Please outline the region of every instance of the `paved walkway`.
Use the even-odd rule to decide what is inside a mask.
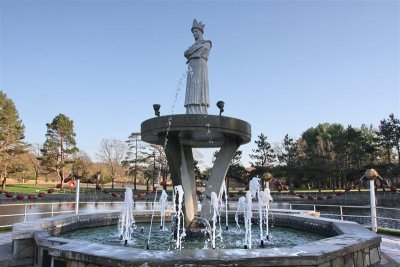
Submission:
[[[7,243],[11,243],[12,239],[11,238],[11,232],[0,232],[0,245],[2,245]]]
[[[378,234],[382,237],[381,250],[383,252],[382,259],[380,263],[373,265],[375,266],[396,267],[400,267],[400,237],[380,234]],[[12,256],[10,255],[4,255],[6,254],[11,253],[11,232],[0,232],[0,266],[2,266],[2,258],[7,258]]]
[[[383,257],[382,261],[382,264],[388,264],[386,265],[380,265],[383,266],[391,266],[400,267],[400,237],[398,236],[389,236],[391,235],[378,234],[381,236],[382,240],[381,246],[381,250],[385,255],[382,256],[388,255],[387,256],[389,257]],[[385,260],[389,262],[386,263]]]

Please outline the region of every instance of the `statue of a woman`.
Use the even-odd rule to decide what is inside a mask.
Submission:
[[[211,41],[203,39],[204,27],[205,25],[195,19],[191,30],[195,39],[195,43],[184,52],[184,55],[187,59],[188,68],[185,100],[186,114],[207,114],[207,109],[210,105],[209,96],[208,71],[207,62],[210,50],[212,46]]]

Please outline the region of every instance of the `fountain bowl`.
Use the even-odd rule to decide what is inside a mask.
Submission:
[[[141,128],[142,140],[148,143],[162,145],[164,144],[166,135],[171,136],[177,135],[181,143],[196,148],[221,147],[226,140],[234,140],[241,144],[245,144],[251,141],[251,127],[249,123],[239,119],[224,116],[195,114],[178,114],[176,115],[172,115],[156,117],[142,122]]]

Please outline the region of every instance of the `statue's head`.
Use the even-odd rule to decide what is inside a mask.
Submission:
[[[194,29],[198,29],[202,34],[204,34],[204,30],[205,24],[204,24],[200,21],[198,22],[195,18],[193,21],[193,25],[191,29],[192,33]]]

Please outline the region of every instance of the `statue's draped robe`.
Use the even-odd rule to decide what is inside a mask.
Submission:
[[[187,59],[188,69],[186,86],[185,105],[187,114],[207,114],[207,109],[210,105],[209,94],[208,71],[207,62],[210,50],[212,46],[211,41],[206,40],[202,40],[194,44],[185,51],[184,55]]]

